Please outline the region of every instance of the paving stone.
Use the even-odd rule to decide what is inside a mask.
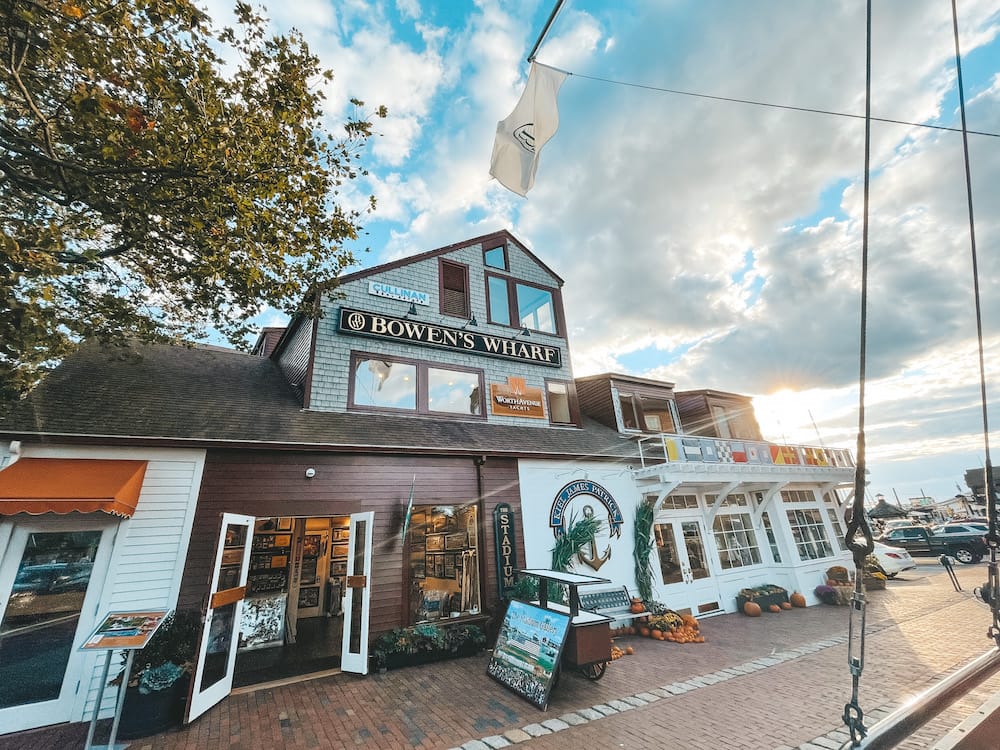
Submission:
[[[603,718],[606,714],[599,711],[594,708],[584,708],[578,710],[577,713],[582,717],[589,721],[597,720]]]
[[[812,742],[820,747],[827,748],[830,750],[837,750],[840,746],[841,743],[837,743],[836,741],[825,736],[813,739]]]
[[[551,730],[537,723],[522,727],[524,731],[533,737],[537,737],[549,734],[551,734]]]
[[[630,704],[635,707],[639,707],[647,705],[647,701],[642,699],[637,696],[627,696],[622,699],[625,702]]]
[[[639,693],[634,696],[640,699],[647,703],[655,702],[666,696],[656,694],[653,692],[643,692]]]
[[[482,741],[491,748],[497,749],[501,748],[510,747],[512,743],[507,739],[500,735],[494,735],[492,736],[484,737]]]
[[[516,744],[530,740],[532,736],[519,728],[517,729],[512,729],[505,732],[503,736],[511,742],[511,743]]]
[[[554,718],[543,721],[542,725],[553,732],[557,732],[569,728],[570,724],[560,719]]]
[[[661,698],[668,698],[675,694],[664,688],[655,688],[650,691],[650,693]],[[645,695],[644,693],[639,695]]]
[[[484,742],[480,740],[471,740],[461,745],[461,750],[490,750],[490,746]]]
[[[572,726],[578,726],[586,723],[590,720],[583,716],[578,712],[572,712],[561,715],[559,719]]]
[[[628,711],[629,710],[633,710],[635,706],[622,700],[613,700],[609,701],[607,705],[616,710],[620,712]]]
[[[619,713],[619,711],[607,705],[602,704],[598,704],[592,707],[594,710],[600,712],[602,715],[607,716],[617,714]]]

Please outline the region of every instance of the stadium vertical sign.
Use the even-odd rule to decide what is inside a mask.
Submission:
[[[494,510],[494,536],[496,551],[498,596],[501,601],[507,598],[510,590],[516,583],[515,573],[517,565],[515,523],[514,514],[510,505],[506,503],[499,503]]]

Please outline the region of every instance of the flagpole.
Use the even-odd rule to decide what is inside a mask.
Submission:
[[[406,534],[412,515],[412,510],[414,497],[415,473],[412,479],[407,508],[404,517],[401,536],[401,541],[405,543]]]
[[[527,58],[527,62],[533,62],[538,49],[548,32],[563,4],[564,0],[558,0],[549,17],[541,33],[537,39],[532,49]]]

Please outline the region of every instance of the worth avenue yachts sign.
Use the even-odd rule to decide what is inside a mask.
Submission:
[[[343,333],[397,341],[489,356],[554,367],[561,367],[561,350],[557,347],[534,343],[527,339],[487,335],[470,331],[341,307],[338,320],[338,330]]]

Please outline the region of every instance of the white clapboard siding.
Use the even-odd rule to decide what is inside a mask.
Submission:
[[[120,522],[114,540],[110,563],[97,611],[82,613],[81,620],[87,636],[107,613],[115,611],[133,611],[173,609],[176,605],[205,459],[205,451],[185,449],[159,449],[61,446],[38,448],[30,455],[38,457],[123,459],[147,460],[148,464],[135,513],[132,518]],[[82,670],[73,721],[88,721],[92,716],[107,652],[88,655]],[[115,686],[105,688],[100,716],[113,716],[117,694]],[[124,651],[112,655],[110,678],[116,676],[124,663]]]

